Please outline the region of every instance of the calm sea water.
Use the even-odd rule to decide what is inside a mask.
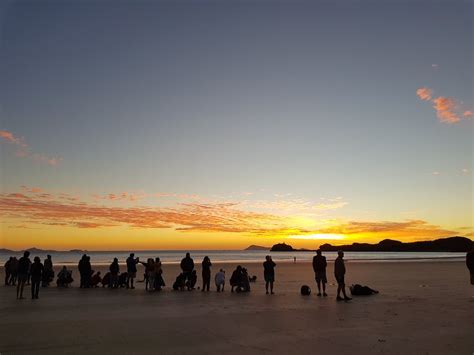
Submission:
[[[204,256],[209,256],[212,262],[236,263],[255,262],[263,262],[266,255],[270,254],[275,261],[288,261],[292,262],[296,256],[297,262],[310,261],[316,253],[312,252],[300,252],[302,251],[288,252],[250,251],[224,250],[198,250],[190,252],[195,262],[201,262]],[[345,252],[345,259],[348,261],[413,261],[436,260],[444,261],[453,260],[461,260],[465,257],[465,253],[437,252]],[[151,258],[159,257],[163,263],[179,263],[181,259],[185,256],[185,251],[160,251],[134,251],[136,257],[140,257],[140,261],[146,261],[147,258]],[[118,258],[120,263],[124,263],[130,252],[96,252],[92,251],[87,253],[91,258],[92,263],[98,265],[106,265],[110,264],[114,257]],[[66,264],[70,265],[72,264],[76,266],[83,253],[69,252],[51,252],[52,258],[55,265]],[[6,260],[11,256],[15,256],[19,257],[23,254],[19,252],[13,255],[0,253],[0,258],[2,266]],[[337,257],[336,252],[325,252],[324,254],[329,261],[333,260]],[[46,253],[32,253],[30,257],[39,256],[43,261],[46,257]]]

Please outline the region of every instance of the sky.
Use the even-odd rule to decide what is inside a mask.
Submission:
[[[0,247],[19,249],[29,247],[100,250],[155,249],[240,249],[252,244],[268,246],[281,241],[297,247],[314,248],[323,243],[377,242],[386,238],[409,241],[460,235],[474,238],[473,171],[474,138],[472,1],[262,1],[0,1],[0,8]]]

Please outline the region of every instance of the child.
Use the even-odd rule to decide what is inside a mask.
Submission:
[[[216,273],[215,278],[215,283],[217,288],[217,292],[221,292],[221,290],[224,291],[225,279],[225,271],[222,269],[220,269],[219,272]]]

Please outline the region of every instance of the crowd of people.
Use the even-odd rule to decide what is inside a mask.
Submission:
[[[109,267],[109,271],[102,277],[100,271],[94,272],[89,256],[85,254],[81,257],[78,266],[80,277],[80,288],[108,287],[114,289],[120,288],[135,289],[134,283],[137,273],[137,265],[141,263],[144,267],[143,281],[147,292],[159,291],[166,285],[163,276],[162,264],[159,257],[155,258],[148,258],[146,262],[141,262],[132,252],[126,260],[126,272],[120,273],[119,260],[115,257]],[[48,287],[54,279],[53,261],[51,255],[48,255],[43,264],[38,256],[34,257],[33,262],[29,258],[30,252],[26,250],[21,258],[11,257],[5,262],[5,286],[16,286],[17,299],[23,299],[24,286],[31,284],[31,293],[32,299],[38,299],[40,286]],[[173,290],[195,290],[198,278],[194,262],[189,253],[180,262],[181,271],[172,286]],[[318,249],[312,263],[313,269],[318,290],[317,296],[326,297],[327,274],[326,276],[327,260]],[[250,277],[246,268],[238,265],[232,273],[229,281],[232,292],[251,292],[250,282],[256,282],[256,276]],[[348,301],[352,299],[346,294],[344,253],[340,250],[334,264],[334,275],[337,282],[337,292],[336,301]],[[268,254],[263,265],[263,271],[266,294],[274,294],[275,270],[276,264]],[[201,264],[202,292],[210,292],[212,262],[209,257],[205,256]],[[72,271],[63,266],[58,274],[56,283],[58,287],[68,287],[73,282]],[[223,292],[226,282],[225,269],[220,269],[215,275],[214,279],[217,292]],[[472,251],[466,255],[466,263],[471,275],[471,283],[474,284],[474,255]],[[309,287],[305,285],[305,290]]]

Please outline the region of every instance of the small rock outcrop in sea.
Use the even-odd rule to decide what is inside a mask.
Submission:
[[[273,245],[270,251],[282,251],[286,252],[289,251],[294,251],[293,247],[292,246],[285,243],[280,243]]]

